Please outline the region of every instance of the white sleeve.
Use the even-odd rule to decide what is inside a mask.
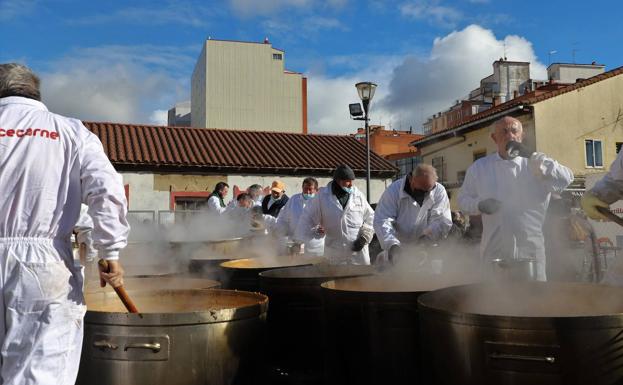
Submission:
[[[449,198],[444,187],[439,189],[436,189],[434,198],[435,200],[431,209],[431,215],[429,220],[428,227],[432,232],[433,239],[440,239],[446,236],[452,227],[452,221]]]
[[[215,196],[211,196],[208,200],[207,205],[209,211],[215,212],[219,214],[222,214],[226,211],[227,207],[221,207],[220,204],[220,200]]]
[[[126,218],[127,212],[127,204],[121,176],[115,170],[104,152],[101,141],[83,126],[79,132],[85,134],[83,145],[79,150],[80,168],[82,195],[82,202],[88,206],[88,213],[93,222],[93,244],[99,251],[101,258],[111,260],[118,259],[119,251],[127,245],[127,239],[130,228]]]
[[[467,169],[464,181],[458,195],[458,203],[461,210],[468,215],[479,215],[478,204],[481,198],[478,196],[477,183],[478,185],[475,163]]]
[[[623,198],[623,151],[620,151],[617,157],[610,167],[610,171],[600,180],[595,185],[591,190],[594,194],[606,203],[611,204],[620,199]]]
[[[86,205],[82,205],[81,209],[81,213],[77,223],[74,227],[74,231],[76,234],[76,240],[78,244],[85,244],[86,248],[87,255],[86,256],[87,260],[93,260],[97,255],[97,251],[94,247],[92,238],[93,222],[91,218],[88,214],[88,208]]]
[[[374,234],[374,229],[373,225],[374,221],[374,210],[373,210],[365,197],[363,197],[364,205],[364,214],[362,227],[360,228],[359,235],[365,239],[368,244],[372,241]]]
[[[396,199],[392,196],[392,192],[390,189],[386,189],[378,202],[374,216],[373,226],[383,250],[387,250],[394,245],[400,245],[400,242],[396,236],[395,222],[396,222],[398,213]]]
[[[301,243],[306,243],[314,239],[314,228],[321,224],[321,214],[320,207],[322,198],[319,196],[309,202],[304,209],[298,222],[294,236],[294,240],[295,240]]]
[[[274,232],[279,236],[283,236],[294,235],[292,234],[288,234],[290,221],[291,221],[291,215],[292,211],[291,208],[293,200],[294,199],[290,198],[284,207],[280,211],[275,223],[274,228]]]
[[[569,168],[558,163],[558,162],[542,153],[535,153],[530,157],[529,167],[536,167],[539,169],[537,173],[543,175],[542,179],[545,184],[548,191],[560,193],[573,181],[573,173]]]

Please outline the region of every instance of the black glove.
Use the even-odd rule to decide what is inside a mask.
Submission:
[[[501,202],[498,200],[493,198],[489,198],[481,201],[478,204],[478,210],[482,213],[490,215],[493,214],[499,210],[501,206]]]
[[[509,158],[514,158],[518,156],[525,158],[530,158],[533,152],[529,150],[526,146],[519,142],[513,141],[509,141],[506,146],[506,150]]]
[[[398,260],[400,259],[401,253],[402,251],[400,246],[396,244],[392,245],[388,251],[388,258],[389,262],[393,265],[395,265]]]
[[[351,250],[357,252],[361,251],[366,244],[367,243],[365,238],[362,236],[360,236],[353,242]]]

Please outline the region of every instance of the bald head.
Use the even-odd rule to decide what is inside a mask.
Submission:
[[[496,144],[499,155],[503,158],[507,160],[506,144],[510,141],[522,142],[524,135],[522,125],[520,121],[514,118],[506,116],[495,122],[491,136],[491,137]]]

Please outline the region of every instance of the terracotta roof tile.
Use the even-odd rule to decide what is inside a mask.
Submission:
[[[115,167],[121,171],[165,171],[188,172],[224,172],[295,175],[301,174],[320,175],[329,175],[338,164],[349,164],[360,177],[365,174],[366,163],[365,146],[351,136],[327,135],[311,135],[287,133],[225,130],[124,124],[103,122],[84,122],[85,126],[99,137],[109,158]],[[377,177],[392,177],[398,171],[393,165],[375,153],[371,153],[371,175]]]

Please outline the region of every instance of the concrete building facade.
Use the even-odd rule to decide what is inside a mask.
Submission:
[[[266,40],[262,43],[215,40],[208,39],[204,42],[202,50],[194,69],[191,81],[191,127],[233,130],[240,129],[255,131],[269,131],[299,133],[307,133],[307,80],[302,74],[285,70],[285,51],[275,48]]]
[[[168,110],[167,124],[168,126],[185,127],[191,127],[191,101],[184,101],[175,104],[175,106]]]

